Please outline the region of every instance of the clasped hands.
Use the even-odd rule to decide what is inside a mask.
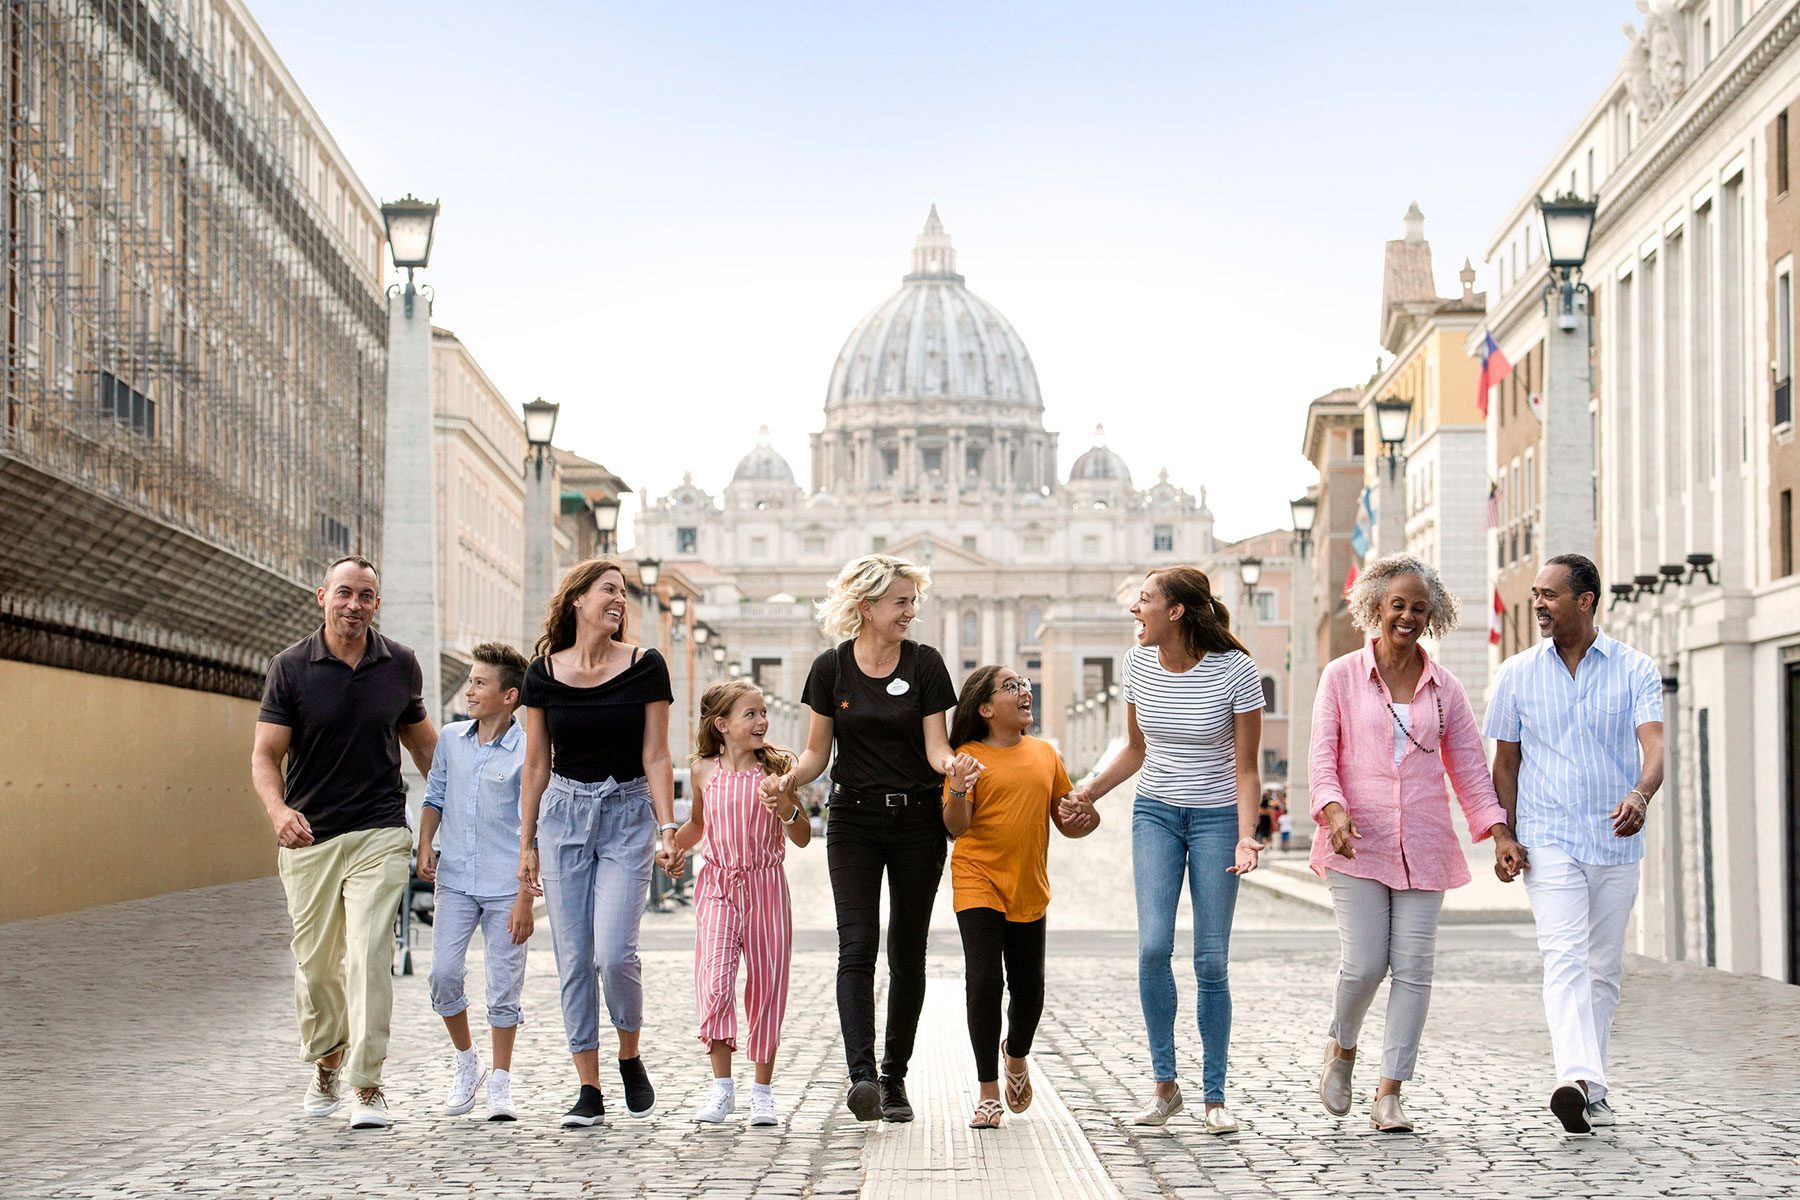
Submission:
[[[1078,837],[1085,836],[1098,826],[1100,819],[1089,787],[1084,784],[1074,788],[1057,802],[1057,817],[1067,836]]]

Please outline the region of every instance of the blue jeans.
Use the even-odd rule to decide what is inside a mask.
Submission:
[[[656,825],[646,779],[581,783],[553,774],[543,796],[537,839],[540,866],[559,977],[564,1024],[571,1054],[598,1049],[600,983],[613,1027],[624,1032],[638,1031],[642,1023],[643,991],[638,945],[639,928],[653,866]]]
[[[1203,1052],[1203,1101],[1223,1104],[1231,1014],[1228,972],[1229,936],[1240,877],[1230,873],[1238,838],[1237,805],[1202,808],[1176,806],[1141,794],[1136,797],[1132,821],[1132,842],[1139,938],[1139,989],[1156,1081],[1169,1083],[1176,1079],[1174,1024],[1177,996],[1172,967],[1175,918],[1185,872],[1190,887],[1194,925],[1194,967],[1198,990],[1197,1017]]]

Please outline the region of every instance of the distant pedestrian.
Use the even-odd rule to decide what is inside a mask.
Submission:
[[[1138,623],[1136,646],[1127,653],[1124,675],[1127,743],[1073,798],[1093,802],[1142,769],[1132,816],[1132,851],[1139,931],[1139,990],[1151,1052],[1155,1089],[1150,1105],[1132,1119],[1137,1126],[1161,1126],[1185,1106],[1177,1081],[1174,1026],[1177,995],[1171,966],[1175,918],[1185,875],[1192,900],[1195,973],[1198,987],[1197,1017],[1203,1046],[1204,1131],[1218,1135],[1239,1128],[1223,1101],[1232,1013],[1228,974],[1229,940],[1240,876],[1256,868],[1263,843],[1255,836],[1262,795],[1258,762],[1264,699],[1258,667],[1229,629],[1229,614],[1204,573],[1188,565],[1152,570],[1129,610]]]
[[[1273,833],[1274,807],[1270,797],[1265,795],[1260,799],[1254,835],[1257,841],[1266,845]]]
[[[1047,867],[1049,829],[1053,824],[1067,837],[1085,837],[1099,822],[1091,804],[1079,802],[1064,816],[1060,803],[1071,791],[1070,779],[1054,746],[1027,733],[1033,722],[1031,684],[1005,666],[982,666],[966,679],[951,728],[951,745],[979,765],[975,771],[945,779],[943,821],[954,842],[951,857],[953,904],[964,947],[967,1024],[976,1062],[979,1094],[970,1128],[997,1128],[1001,1122],[1000,1057],[1005,1056],[1005,1104],[1014,1114],[1026,1111],[1034,1097],[1027,1060],[1044,1003],[1046,914],[1050,895]],[[1004,1042],[1000,1033],[1003,991],[1008,999]]]
[[[692,770],[694,790],[690,816],[676,835],[675,846],[692,852],[704,842],[706,856],[695,886],[695,983],[699,1036],[710,1057],[714,1083],[696,1113],[697,1122],[719,1123],[737,1107],[731,1058],[737,1049],[736,980],[740,959],[745,965],[745,1052],[754,1065],[749,1125],[776,1126],[779,1117],[772,1090],[774,1063],[787,1001],[792,935],[791,901],[784,866],[787,843],[804,848],[812,834],[804,807],[790,790],[764,798],[761,782],[791,770],[793,755],[766,742],[769,720],[766,699],[753,682],[739,678],[714,683],[702,694]]]
[[[1532,585],[1533,606],[1542,642],[1502,663],[1486,714],[1485,733],[1498,741],[1492,773],[1500,803],[1515,820],[1523,851],[1515,867],[1499,864],[1496,872],[1507,882],[1523,871],[1544,965],[1543,994],[1558,1082],[1549,1105],[1566,1130],[1577,1134],[1616,1124],[1604,1065],[1620,986],[1626,924],[1637,894],[1648,805],[1663,781],[1663,696],[1659,671],[1648,656],[1605,635],[1594,624],[1602,587],[1596,566],[1582,555],[1564,554],[1548,559]]]
[[[1284,806],[1278,818],[1279,842],[1281,851],[1285,853],[1289,850],[1292,826],[1291,816]]]
[[[904,560],[876,553],[847,563],[818,607],[821,628],[837,644],[814,659],[802,697],[812,711],[806,748],[791,771],[762,785],[770,798],[806,785],[832,766],[826,850],[838,928],[837,998],[850,1082],[846,1103],[857,1120],[911,1121],[914,1115],[904,1085],[925,996],[927,942],[931,911],[945,861],[946,839],[940,811],[942,776],[968,770],[950,750],[945,714],[957,701],[948,671],[938,651],[906,636],[930,579],[926,570]],[[875,1052],[874,976],[881,931],[881,893],[884,874],[888,884],[888,1008],[884,1051],[878,1073]]]
[[[631,604],[621,564],[599,557],[572,567],[552,597],[523,691],[526,756],[522,786],[519,880],[528,887],[543,887],[558,968],[564,1026],[581,1091],[562,1121],[564,1127],[592,1126],[605,1116],[598,1064],[600,990],[618,1039],[618,1066],[629,1116],[648,1117],[655,1108],[655,1091],[638,1052],[644,1001],[638,938],[651,872],[659,864],[672,873],[683,870],[683,855],[673,845],[673,771],[667,734],[672,693],[668,668],[659,653],[626,642],[626,614]]]
[[[450,1116],[470,1112],[484,1076],[470,1030],[465,982],[466,950],[478,926],[482,932],[493,1071],[487,1082],[487,1120],[516,1120],[511,1090],[511,1058],[522,1015],[521,1001],[536,891],[517,881],[521,780],[526,738],[514,719],[527,662],[513,646],[493,641],[476,646],[464,697],[470,720],[448,724],[440,734],[420,816],[417,875],[435,886],[430,992],[434,1010],[444,1021],[455,1051],[445,1107]]]
[[[411,849],[399,750],[404,746],[421,776],[429,775],[437,737],[422,697],[422,672],[413,651],[371,628],[381,603],[377,570],[367,559],[349,555],[331,564],[315,597],[325,613],[321,628],[272,659],[255,730],[251,777],[279,841],[278,864],[292,922],[302,1059],[316,1068],[302,1105],[307,1116],[324,1117],[339,1108],[343,1082],[354,1088],[351,1128],[379,1128],[392,1124],[381,1082],[392,1016],[392,925],[407,886]]]
[[[1469,883],[1470,875],[1450,817],[1445,780],[1453,786],[1474,839],[1493,838],[1499,863],[1517,862],[1518,848],[1493,788],[1472,709],[1462,683],[1419,645],[1423,637],[1441,639],[1456,626],[1458,607],[1434,567],[1411,555],[1394,555],[1369,563],[1347,598],[1350,618],[1370,641],[1327,665],[1320,678],[1310,739],[1310,801],[1321,835],[1312,843],[1311,868],[1329,882],[1340,934],[1340,961],[1320,1086],[1321,1103],[1332,1116],[1345,1116],[1352,1105],[1352,1076],[1362,1022],[1384,977],[1390,977],[1381,1078],[1373,1100],[1371,1125],[1384,1132],[1410,1132],[1413,1127],[1400,1102],[1401,1084],[1412,1077],[1430,1002],[1438,924],[1445,891]]]

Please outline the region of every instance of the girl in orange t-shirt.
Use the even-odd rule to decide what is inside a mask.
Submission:
[[[1071,791],[1071,783],[1054,746],[1026,733],[1033,721],[1030,682],[1004,666],[983,666],[966,679],[952,722],[950,742],[959,754],[970,754],[980,766],[972,774],[945,779],[944,823],[955,842],[951,858],[953,901],[965,951],[967,1019],[981,1091],[970,1127],[997,1128],[1001,1120],[999,1056],[1005,1050],[1005,1105],[1018,1114],[1031,1104],[1032,1090],[1026,1061],[1044,1001],[1045,916],[1049,899],[1047,859],[1050,824],[1069,837],[1085,837],[1100,820],[1090,804],[1075,804],[1070,818],[1060,816],[1058,801]],[[1001,1043],[1001,1002],[1003,987],[1010,993],[1005,1043]]]

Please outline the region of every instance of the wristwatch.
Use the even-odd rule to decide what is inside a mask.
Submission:
[[[791,824],[798,820],[806,811],[804,806],[797,804],[792,816],[783,819],[783,824]]]

